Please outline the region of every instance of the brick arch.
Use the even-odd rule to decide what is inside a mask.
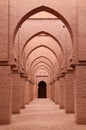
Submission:
[[[49,64],[43,61],[38,61],[40,62],[36,63],[36,65],[32,66],[34,67],[30,69],[32,70],[35,66],[41,63],[43,63],[49,66],[49,67],[52,71],[53,73],[53,70]]]
[[[54,15],[60,19],[65,25],[69,31],[71,37],[72,43],[73,41],[73,35],[72,30],[68,22],[64,17],[65,16],[63,16],[58,12],[51,8],[46,6],[41,6],[39,7],[38,7],[32,10],[23,16],[17,25],[14,31],[13,40],[14,42],[15,38],[16,34],[17,34],[18,30],[21,26],[25,20],[26,20],[31,16],[39,12],[44,11],[45,11]]]
[[[59,46],[63,55],[64,55],[64,52],[61,44],[56,37],[49,33],[50,32],[43,31],[39,31],[41,32],[36,32],[38,33],[34,34],[27,40],[22,49],[22,55],[25,48],[29,41],[33,39],[35,37],[41,34],[45,34],[49,36],[56,41],[56,42]]]
[[[39,68],[36,68],[35,72],[36,70],[36,72],[42,69],[45,70],[48,74],[51,73],[47,70],[48,69],[40,66]]]
[[[41,69],[45,70],[49,75],[50,78],[52,76],[52,72],[46,67],[48,66],[40,65],[40,66],[36,66],[32,72],[32,74],[36,72]],[[33,77],[34,76],[30,75],[31,79],[33,79]]]
[[[53,69],[54,68],[53,64],[51,60],[44,56],[40,56],[38,57],[34,60],[33,61],[30,66],[31,67],[35,61],[41,58],[47,59],[52,65]]]
[[[57,60],[58,61],[59,61],[57,56],[55,52],[50,48],[44,45],[41,45],[34,48],[34,49],[30,51],[30,52],[26,58],[26,62],[27,61],[29,56],[32,52],[38,48],[43,47],[44,47],[50,50],[55,56]]]
[[[35,67],[35,69],[33,71],[35,72],[36,70],[36,72],[41,69],[43,69],[47,71],[50,77],[51,75],[51,73],[49,69],[45,66],[37,66],[39,67]]]
[[[48,68],[48,65],[44,64],[46,65],[40,65],[39,63],[39,66],[35,66],[33,70],[32,72],[33,74],[33,71],[34,71],[38,68],[43,67],[41,68],[46,68],[50,74],[51,76],[52,72],[50,68]]]

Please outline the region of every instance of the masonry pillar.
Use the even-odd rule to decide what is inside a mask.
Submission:
[[[28,104],[29,104],[29,99],[30,101],[29,97],[30,99],[29,94],[29,82],[27,78],[25,81],[25,103]]]
[[[47,87],[47,98],[50,98],[50,84],[48,84]]]
[[[59,105],[62,110],[64,107],[64,77],[65,76],[61,75],[60,80],[58,81],[60,81],[59,94]]]
[[[20,89],[21,91],[21,87],[20,84],[21,86],[20,81],[20,75],[18,71],[19,70],[14,69],[14,71],[12,68],[12,113],[16,114],[20,113],[21,105],[21,93]]]
[[[20,83],[21,87],[21,108],[24,109],[25,107],[25,78],[23,73],[20,74],[20,79],[21,85]]]
[[[49,97],[51,100],[51,85],[49,83]]]
[[[80,64],[76,66],[75,71],[75,87],[74,85],[75,89],[75,98],[74,96],[75,102],[75,114],[76,122],[79,124],[86,124],[86,62],[83,63],[82,61],[82,65],[80,62]]]
[[[52,88],[53,90],[51,91],[53,91],[52,98],[52,99],[55,103],[55,80],[52,85],[53,85]]]
[[[32,101],[34,97],[33,96],[33,84],[30,80],[29,82],[29,93],[30,103]]]
[[[59,87],[60,89],[59,79],[57,78],[55,82],[55,103],[58,104],[59,104]]]
[[[54,81],[50,84],[51,86],[51,99],[54,103],[55,101],[55,85]]]
[[[68,70],[65,74],[65,79],[64,92],[64,101],[65,99],[64,104],[65,112],[68,113],[74,113],[74,70]]]
[[[11,121],[12,105],[12,93],[11,78],[11,71],[10,66],[7,66],[3,65],[5,66],[0,66],[0,124],[9,124]]]

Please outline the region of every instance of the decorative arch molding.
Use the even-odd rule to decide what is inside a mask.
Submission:
[[[26,20],[31,16],[39,12],[44,11],[45,11],[54,15],[60,19],[65,25],[69,31],[71,38],[72,42],[73,40],[73,35],[72,30],[68,22],[60,13],[53,9],[49,7],[45,6],[42,6],[38,7],[30,11],[21,18],[21,19],[17,25],[14,31],[13,40],[14,42],[15,38],[16,34],[17,34],[18,30],[21,26],[25,20]]]

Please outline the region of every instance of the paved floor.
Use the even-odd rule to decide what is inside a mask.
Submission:
[[[35,99],[30,103],[31,104],[26,106],[26,109],[22,110],[21,109],[21,114],[19,115],[20,114],[14,115],[12,117],[12,123],[9,125],[4,125],[6,126],[1,125],[0,128],[0,130],[86,130],[86,125],[76,125],[75,121],[74,114],[65,114],[64,110],[60,109],[59,110],[59,106],[54,104],[51,100],[47,99]]]

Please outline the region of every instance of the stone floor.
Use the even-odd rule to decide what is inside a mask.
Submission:
[[[31,104],[26,106],[26,109],[21,110],[21,114],[19,115],[20,114],[14,115],[12,117],[12,123],[9,125],[2,125],[0,126],[0,130],[86,130],[86,125],[76,125],[75,121],[74,114],[65,114],[64,110],[60,109],[59,110],[59,106],[54,104],[50,99],[35,99],[30,103]]]

